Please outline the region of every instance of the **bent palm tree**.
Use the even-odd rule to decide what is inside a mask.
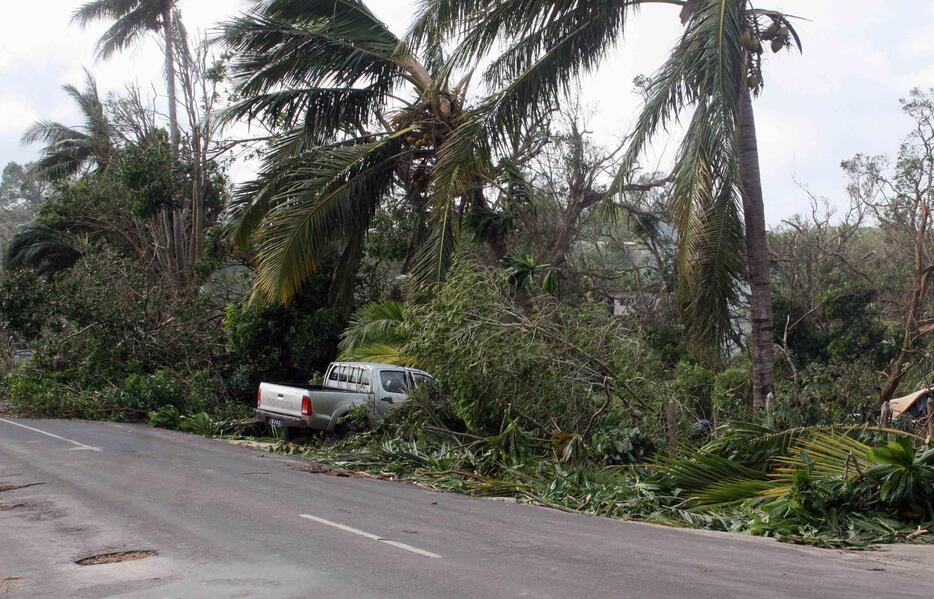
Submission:
[[[4,266],[7,271],[29,268],[36,270],[40,275],[49,276],[69,268],[82,256],[74,239],[68,234],[40,223],[33,222],[20,226],[15,232],[6,250],[4,257]]]
[[[738,286],[745,276],[750,289],[751,327],[750,336],[753,361],[754,407],[766,408],[767,396],[773,392],[773,326],[767,236],[752,95],[761,92],[764,82],[761,58],[763,42],[769,42],[775,53],[794,44],[800,49],[800,41],[787,18],[779,12],[753,9],[747,0],[707,0],[693,3],[693,12],[686,15],[687,27],[683,38],[653,80],[645,110],[641,116],[622,170],[628,173],[650,138],[692,106],[694,112],[676,161],[672,192],[678,223],[683,296],[694,337],[716,350],[724,345],[731,329],[730,308],[737,304]]]
[[[224,26],[224,41],[236,57],[232,64],[234,83],[241,100],[229,109],[226,118],[260,122],[280,134],[267,153],[258,179],[240,189],[233,206],[235,240],[242,246],[253,245],[258,270],[253,297],[265,301],[290,301],[304,280],[334,251],[339,255],[335,290],[344,298],[352,291],[353,273],[362,253],[371,220],[380,203],[393,193],[404,194],[434,226],[419,222],[413,272],[419,280],[437,280],[450,260],[459,234],[459,220],[467,210],[486,208],[479,184],[470,188],[470,173],[460,173],[443,204],[428,202],[429,182],[438,151],[463,114],[464,86],[449,86],[439,46],[430,44],[421,61],[359,0],[270,0]]]
[[[108,170],[116,152],[113,140],[113,130],[105,112],[95,80],[87,71],[84,91],[72,85],[63,86],[64,91],[76,101],[84,119],[84,124],[79,128],[69,127],[54,121],[37,121],[22,136],[23,143],[43,143],[42,156],[31,168],[39,179],[51,180],[73,175],[91,164],[95,172],[103,173]]]
[[[646,107],[640,118],[626,158],[610,190],[619,193],[635,172],[636,161],[653,135],[675,122],[682,111],[692,106],[695,111],[676,161],[672,186],[680,241],[681,289],[691,334],[716,359],[731,332],[731,309],[738,301],[740,282],[747,272],[751,291],[755,405],[761,407],[772,387],[772,323],[764,213],[751,94],[762,88],[761,54],[763,41],[771,42],[774,52],[799,41],[786,17],[779,12],[754,9],[748,0],[618,0],[524,2],[465,0],[423,0],[418,21],[412,32],[412,46],[417,47],[440,35],[462,38],[453,63],[470,63],[488,54],[503,39],[509,47],[488,66],[485,77],[490,84],[503,86],[451,135],[451,145],[441,149],[439,193],[448,174],[491,159],[491,149],[523,124],[552,109],[579,73],[593,69],[620,38],[633,10],[648,3],[677,5],[686,31],[667,62],[654,77]]]
[[[168,98],[170,133],[173,146],[177,148],[180,136],[177,114],[175,47],[176,34],[174,21],[175,17],[174,12],[177,0],[94,0],[79,7],[73,15],[73,20],[83,26],[98,20],[110,20],[114,22],[98,42],[98,56],[105,59],[118,51],[125,49],[133,44],[147,32],[162,32],[164,44],[167,94]]]

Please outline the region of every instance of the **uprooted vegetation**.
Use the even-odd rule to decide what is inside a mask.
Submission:
[[[412,401],[377,430],[338,445],[296,451],[305,457],[337,467],[412,481],[433,488],[484,497],[505,497],[587,514],[772,537],[787,542],[834,548],[864,548],[878,543],[934,541],[932,522],[934,515],[934,448],[915,449],[916,439],[907,433],[870,427],[812,427],[780,431],[759,424],[733,423],[723,429],[720,436],[690,453],[675,455],[659,453],[638,429],[616,428],[602,424],[589,438],[558,433],[543,439],[511,419],[500,434],[486,437],[450,430],[437,421],[438,403],[426,399]]]
[[[676,417],[681,449],[666,446],[665,405],[670,397],[683,397],[704,375],[686,367],[666,369],[640,326],[609,317],[601,310],[566,310],[546,295],[518,299],[505,271],[491,271],[464,260],[431,302],[399,317],[395,326],[370,328],[371,346],[433,371],[440,385],[417,392],[375,429],[337,444],[318,443],[309,448],[289,446],[289,451],[332,466],[412,480],[430,487],[481,496],[508,497],[590,514],[768,536],[787,541],[825,547],[864,547],[873,543],[934,540],[929,528],[934,520],[934,451],[908,432],[861,425],[780,427],[767,418],[756,425],[735,420],[716,431],[702,425],[726,406],[734,415],[743,401],[724,392],[730,376],[708,380],[712,396],[682,403]],[[398,346],[374,342],[388,333]]]

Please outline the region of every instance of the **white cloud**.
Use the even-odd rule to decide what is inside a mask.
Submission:
[[[0,134],[5,136],[9,135],[20,136],[39,116],[32,108],[20,99],[14,96],[4,95],[0,97]]]

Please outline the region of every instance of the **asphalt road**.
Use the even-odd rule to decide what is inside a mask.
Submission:
[[[138,426],[100,423],[0,419],[0,597],[533,597],[743,598],[756,597],[934,597],[934,548],[912,546],[877,552],[846,552],[810,549],[746,537],[675,529],[575,515],[537,507],[429,492],[403,483],[313,474],[299,470],[302,462],[217,441]],[[74,561],[93,555],[131,550],[153,550],[159,554],[142,560],[79,567]]]

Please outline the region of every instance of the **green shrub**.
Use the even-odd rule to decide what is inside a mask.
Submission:
[[[173,430],[179,430],[182,416],[177,407],[173,405],[165,405],[158,409],[152,411],[148,414],[150,426],[155,427]]]
[[[591,440],[590,444],[595,457],[607,465],[613,465],[634,464],[643,462],[656,451],[655,445],[651,439],[642,434],[639,428],[626,429],[615,428],[611,429],[602,429],[595,432]]]
[[[732,366],[715,375],[713,382],[713,391],[711,397],[712,403],[717,413],[718,421],[723,422],[730,420],[742,420],[751,414],[751,397],[750,372],[748,367],[743,366]]]
[[[795,389],[790,380],[780,384],[778,395],[780,399],[772,412],[776,425],[790,427],[816,425],[860,424],[875,421],[878,415],[879,407],[880,380],[873,366],[875,360],[871,355],[845,363],[822,364],[813,362],[799,372],[800,387]]]
[[[119,393],[123,398],[123,403],[139,407],[146,412],[166,406],[173,406],[184,412],[191,408],[187,388],[174,373],[166,369],[162,369],[153,374],[146,375],[132,374],[122,381],[119,387]]]
[[[289,306],[274,305],[258,308],[246,302],[228,305],[223,324],[228,350],[225,362],[226,396],[248,403],[254,397],[258,384],[263,381],[306,382],[315,372],[324,371],[336,355],[339,336],[345,324],[343,313],[329,305],[327,277],[315,278]]]
[[[184,431],[189,432],[203,436],[214,436],[217,432],[219,428],[219,424],[208,414],[204,412],[198,412],[181,418],[179,429]]]
[[[411,309],[413,338],[402,348],[403,355],[414,356],[418,364],[436,376],[450,400],[457,418],[472,434],[498,435],[517,418],[523,428],[545,436],[555,431],[582,432],[591,427],[593,416],[605,406],[604,412],[621,411],[632,417],[634,425],[638,417],[633,406],[640,405],[645,416],[657,419],[663,412],[649,406],[665,394],[657,383],[664,374],[657,356],[648,348],[639,329],[611,316],[603,304],[588,304],[578,307],[565,306],[544,295],[517,302],[504,270],[487,270],[464,258],[455,266],[431,303]]]
[[[701,365],[683,360],[677,363],[675,370],[675,377],[671,384],[672,391],[676,394],[683,406],[694,412],[697,419],[712,419],[711,398],[715,384],[713,371]]]
[[[8,376],[6,388],[13,412],[23,417],[75,418],[98,420],[137,420],[146,414],[137,404],[125,402],[125,397],[108,387],[98,390],[87,390],[74,387],[67,383],[67,378],[48,372],[37,366],[31,364],[19,368]]]

